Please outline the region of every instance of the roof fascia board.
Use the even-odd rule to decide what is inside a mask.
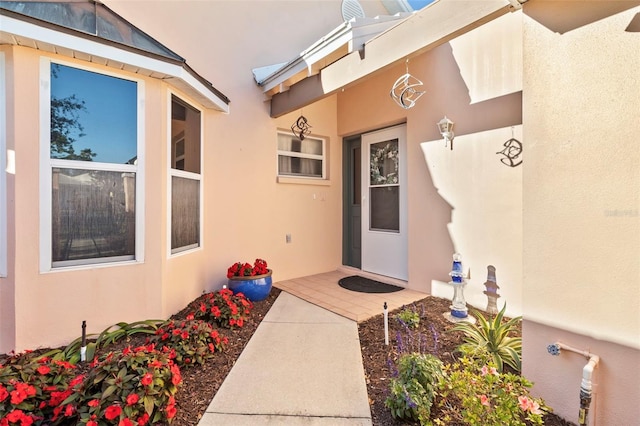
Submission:
[[[271,100],[271,117],[277,117],[314,102],[374,73],[413,56],[423,53],[449,41],[454,38],[513,10],[509,0],[439,0],[429,5],[366,43],[364,47],[365,55],[363,59],[358,52],[353,52],[321,70],[319,77],[303,85],[299,83],[289,88],[287,92],[274,95]],[[320,85],[320,88],[310,88],[314,84]]]
[[[268,92],[272,89],[288,79],[311,66],[313,58],[320,56],[320,58],[325,56],[324,54],[331,45],[331,49],[336,49],[350,41],[351,37],[351,25],[349,20],[345,22],[304,51],[297,57],[273,73],[257,83],[262,87],[264,92]]]
[[[161,75],[164,80],[185,82],[180,88],[202,101],[204,106],[224,112],[229,112],[229,100],[214,89],[202,83],[203,78],[197,78],[192,70],[183,62],[166,59],[159,59],[135,52],[131,49],[127,49],[93,40],[96,36],[86,35],[79,36],[8,16],[3,13],[0,17],[0,32],[8,35],[32,40],[41,45],[52,46],[63,51],[79,52],[90,57],[103,59],[99,63],[111,61],[118,63],[126,64],[128,69],[132,67],[144,70],[150,75]]]

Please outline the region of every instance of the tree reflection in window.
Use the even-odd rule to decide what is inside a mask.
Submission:
[[[136,201],[135,193],[137,170],[137,84],[132,81],[57,64],[51,64],[51,78],[50,113],[51,117],[50,168],[52,188],[51,228],[52,238],[52,263],[53,267],[132,259],[135,255],[135,224]]]

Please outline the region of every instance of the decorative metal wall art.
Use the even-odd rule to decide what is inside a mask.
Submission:
[[[423,85],[422,81],[411,75],[408,71],[408,59],[406,65],[406,73],[397,79],[390,92],[390,96],[401,108],[408,109],[413,107],[418,99],[426,92],[415,89]]]
[[[500,159],[502,163],[510,167],[516,167],[523,163],[520,157],[523,150],[522,143],[513,137],[507,141],[503,144],[504,148],[503,150],[496,153],[504,155],[504,157]]]
[[[301,141],[305,139],[305,137],[311,133],[311,127],[308,123],[307,118],[302,115],[292,124],[291,128],[293,135],[301,140]]]

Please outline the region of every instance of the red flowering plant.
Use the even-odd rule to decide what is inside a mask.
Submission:
[[[54,420],[74,415],[74,405],[62,404],[73,392],[75,387],[85,378],[77,372],[75,366],[63,360],[35,354],[31,351],[8,357],[0,367],[0,426],[38,424],[43,420]]]
[[[230,289],[222,289],[218,291],[204,294],[199,299],[199,303],[196,304],[196,309],[193,313],[195,318],[210,322],[215,322],[220,326],[225,328],[242,327],[249,317],[249,314],[254,304],[241,293],[234,294]]]
[[[186,320],[182,321],[170,320],[161,325],[151,339],[157,346],[161,350],[168,353],[170,358],[181,367],[196,364],[204,364],[206,360],[212,358],[215,352],[223,351],[228,342],[228,338],[222,335],[207,322],[202,320],[195,320],[193,314],[189,314]]]
[[[262,259],[256,259],[253,265],[247,263],[237,262],[231,265],[228,269],[227,278],[238,277],[246,277],[250,276],[263,275],[269,272],[268,266],[266,261]]]
[[[64,403],[74,404],[76,411],[76,424],[84,424],[88,426],[127,425],[141,425],[163,423],[170,423],[177,413],[175,398],[178,386],[183,382],[179,367],[170,358],[169,353],[156,350],[153,343],[133,349],[127,347],[121,352],[110,352],[101,361],[95,360],[84,381]]]

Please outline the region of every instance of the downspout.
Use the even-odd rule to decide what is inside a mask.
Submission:
[[[593,354],[588,351],[583,351],[561,343],[557,342],[547,346],[547,350],[550,354],[555,356],[559,355],[562,349],[583,355],[588,361],[583,370],[582,379],[580,389],[580,398],[579,421],[579,426],[587,426],[588,422],[588,413],[592,397],[592,378],[593,372],[600,360],[599,356]]]

